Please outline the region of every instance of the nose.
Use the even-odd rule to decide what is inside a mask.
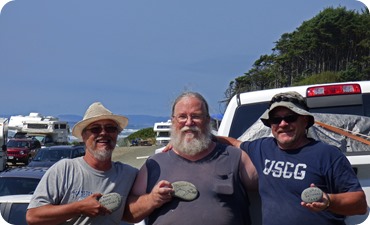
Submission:
[[[284,119],[277,125],[282,126],[286,126],[290,123],[287,123]]]
[[[102,131],[98,134],[106,134],[107,132],[105,128],[103,127],[102,126]]]
[[[194,122],[191,116],[187,116],[187,118],[185,124],[185,125],[189,126],[187,125],[190,125],[194,124]]]

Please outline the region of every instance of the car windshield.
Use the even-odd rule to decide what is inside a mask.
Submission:
[[[9,140],[8,144],[7,142],[7,147],[20,148],[29,147],[29,142],[27,141],[23,141]]]
[[[70,158],[70,154],[71,150],[69,149],[60,149],[56,150],[48,149],[40,149],[33,160],[36,161],[40,161],[47,162],[51,161],[55,162],[60,160],[61,159],[66,158]]]
[[[0,196],[8,195],[27,194],[32,194],[36,188],[40,180],[41,179],[33,178],[29,178],[9,177],[4,177],[0,178]]]

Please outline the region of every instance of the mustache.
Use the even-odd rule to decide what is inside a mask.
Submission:
[[[185,126],[179,131],[184,132],[189,131],[200,132],[200,129],[198,127],[194,126],[190,127],[189,126]]]

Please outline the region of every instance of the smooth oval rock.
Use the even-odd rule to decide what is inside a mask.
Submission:
[[[171,183],[172,186],[174,191],[173,194],[173,196],[187,201],[191,201],[197,198],[198,194],[198,190],[196,188],[192,183],[185,181],[178,181]]]
[[[318,202],[322,200],[323,194],[322,190],[320,188],[314,187],[308,187],[310,188],[306,188],[301,194],[301,200],[307,203]]]
[[[101,204],[105,207],[112,212],[116,210],[120,207],[122,199],[122,197],[117,193],[113,192],[113,193],[104,194],[99,200],[100,204]]]

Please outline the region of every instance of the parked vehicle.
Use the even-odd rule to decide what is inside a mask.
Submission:
[[[38,139],[43,146],[67,144],[69,140],[68,138],[70,131],[69,127],[68,122],[64,121],[60,121],[58,118],[50,116],[44,116],[39,113],[32,112],[27,116],[17,115],[19,116],[11,116],[9,120],[9,129],[15,132],[15,136],[32,137]]]
[[[7,161],[13,163],[11,164],[15,164],[18,162],[24,163],[26,166],[31,161],[37,152],[41,147],[41,146],[40,142],[36,139],[28,138],[17,138],[15,139],[10,139],[7,144]]]
[[[11,168],[4,171],[0,173],[0,196],[8,195],[27,194],[32,194],[34,191],[40,180],[45,173],[48,168],[38,168],[18,167],[16,168]]]
[[[238,94],[233,97],[228,105],[222,120],[218,131],[218,135],[223,136],[229,136],[243,140],[251,140],[265,136],[270,136],[270,129],[266,128],[260,121],[259,118],[268,107],[271,99],[275,94],[290,91],[296,91],[306,98],[310,113],[314,114],[317,123],[309,130],[309,135],[314,138],[335,145],[343,151],[351,163],[358,177],[366,195],[368,206],[370,209],[370,165],[370,81],[362,81],[360,82],[353,82],[300,86],[249,92]],[[251,198],[251,212],[253,224],[261,224],[260,211],[260,204],[258,196],[249,193]],[[346,224],[350,225],[357,224],[370,224],[369,212],[365,215],[347,217]]]
[[[82,156],[85,154],[85,147],[81,145],[76,146],[68,145],[64,145],[60,146],[53,146],[42,148],[39,150],[33,159],[28,165],[28,167],[49,167],[51,166],[58,161],[65,158],[74,158]]]
[[[168,144],[170,140],[170,136],[171,126],[172,125],[171,120],[166,121],[168,122],[160,122],[154,123],[153,131],[155,132],[156,144],[156,145],[161,146],[167,145]]]
[[[6,169],[7,165],[7,150],[6,152],[7,147],[6,144],[8,140],[8,119],[4,118],[0,118],[0,171],[2,171]]]
[[[32,195],[27,194],[29,195],[13,195],[1,196],[0,199],[0,215],[4,218],[2,219],[0,218],[1,223],[5,220],[7,223],[17,225],[27,225],[26,218],[26,214],[27,208],[32,196]],[[0,224],[4,224],[6,223],[2,223]]]

